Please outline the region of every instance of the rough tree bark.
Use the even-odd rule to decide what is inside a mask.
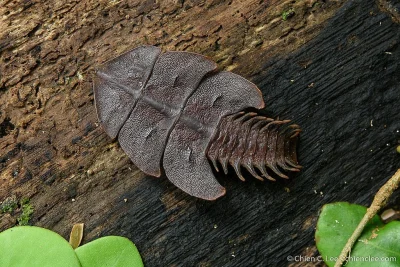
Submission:
[[[146,266],[259,266],[314,265],[318,263],[287,262],[288,255],[318,256],[313,238],[318,211],[323,204],[340,200],[368,204],[374,193],[400,165],[395,149],[400,139],[400,20],[399,5],[395,0],[341,1],[251,1],[196,0],[186,1],[96,1],[92,0],[78,1],[1,0],[0,5],[0,194],[0,200],[29,198],[34,208],[31,224],[52,229],[66,237],[74,223],[85,222],[85,242],[104,235],[123,235],[135,242],[142,254]],[[209,202],[192,198],[171,185],[166,178],[147,177],[133,165],[115,141],[109,139],[98,124],[93,103],[91,84],[94,69],[103,62],[142,44],[158,45],[164,50],[190,51],[204,54],[218,62],[221,69],[230,70],[255,82],[263,92],[268,115],[293,120],[303,128],[298,154],[304,171],[287,181],[261,183],[250,178],[243,184],[233,175],[218,177],[227,190],[227,195],[220,200]],[[15,225],[20,209],[0,215],[0,231]]]

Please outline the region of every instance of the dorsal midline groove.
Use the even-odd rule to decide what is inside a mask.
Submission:
[[[159,55],[158,55],[156,60],[154,60],[154,61],[150,68],[150,72],[146,79],[143,83],[139,90],[135,90],[115,82],[112,78],[112,77],[103,72],[99,70],[96,73],[98,76],[113,84],[119,88],[123,90],[129,94],[132,94],[132,92],[137,93],[138,94],[133,96],[137,98],[131,110],[128,115],[125,119],[123,124],[122,125],[118,130],[116,137],[118,138],[121,130],[122,128],[125,124],[127,120],[131,115],[136,106],[136,105],[141,98],[143,94],[142,93],[143,90],[146,86],[149,80],[152,75],[154,67],[159,57]]]

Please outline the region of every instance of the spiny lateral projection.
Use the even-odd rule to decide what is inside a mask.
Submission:
[[[258,179],[263,180],[262,176],[271,180],[275,180],[268,171],[284,178],[288,177],[281,171],[299,171],[296,154],[297,137],[300,131],[299,127],[287,120],[281,121],[264,117],[251,112],[242,112],[248,108],[262,109],[264,104],[261,92],[254,84],[240,76],[229,72],[218,72],[216,64],[202,55],[186,52],[161,52],[159,48],[152,46],[143,46],[134,49],[106,63],[99,68],[94,83],[95,103],[99,120],[108,135],[112,138],[117,137],[122,148],[137,167],[147,174],[158,177],[162,174],[162,165],[168,179],[179,188],[193,196],[209,200],[215,200],[225,194],[225,188],[220,185],[214,176],[210,162],[218,172],[220,166],[226,174],[231,164],[240,179],[244,180],[240,170],[242,166]]]

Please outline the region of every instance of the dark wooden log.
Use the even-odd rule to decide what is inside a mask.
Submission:
[[[288,255],[317,256],[314,238],[315,225],[321,205],[336,201],[345,201],[368,205],[379,187],[400,167],[400,155],[395,151],[400,139],[400,6],[395,0],[339,1],[151,1],[17,1],[5,0],[0,6],[0,128],[0,200],[29,198],[34,208],[31,224],[51,229],[67,237],[73,223],[85,222],[85,242],[104,235],[123,235],[135,242],[147,266],[315,266],[316,262],[287,262]],[[247,175],[244,184],[234,174],[218,177],[228,194],[214,203],[193,198],[174,187],[166,178],[147,177],[134,166],[115,141],[110,140],[98,124],[93,103],[92,82],[93,70],[103,62],[142,44],[156,45],[165,50],[191,51],[206,55],[218,62],[220,68],[240,74],[257,84],[263,92],[267,115],[292,120],[302,127],[298,155],[304,170],[288,181],[260,182]],[[21,211],[18,207],[14,212],[0,214],[0,231],[15,225]],[[393,197],[392,206],[398,199],[398,193]]]

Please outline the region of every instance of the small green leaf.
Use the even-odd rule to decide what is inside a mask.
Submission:
[[[32,267],[79,267],[81,266],[77,257],[73,249],[65,239],[56,233],[46,229],[32,226],[17,226],[0,233],[0,266],[15,267],[27,266]]]
[[[293,8],[291,8],[282,12],[282,19],[285,21],[289,18],[295,15],[295,12]]]
[[[15,195],[12,196],[7,198],[2,202],[0,202],[0,213],[11,213],[18,207],[18,203]]]
[[[19,226],[27,226],[29,223],[30,218],[31,220],[31,216],[33,213],[33,208],[31,204],[30,205],[30,200],[27,198],[22,198],[20,202],[22,211],[21,215],[17,218]]]
[[[385,226],[378,216],[374,216],[366,227],[351,251],[351,257],[345,267],[351,267],[364,266],[362,267],[375,266],[385,267],[394,266],[399,266],[400,258],[400,221],[393,221]],[[322,210],[317,224],[317,228],[315,236],[317,247],[323,259],[328,266],[333,266],[341,251],[366,212],[367,208],[359,205],[352,204],[345,202],[339,202],[325,205]]]
[[[108,236],[101,238],[97,239],[82,246],[77,248],[75,251],[81,263],[82,267],[96,267],[100,266],[125,267],[143,267],[143,263],[139,253],[135,245],[128,239],[123,237],[113,236]]]

